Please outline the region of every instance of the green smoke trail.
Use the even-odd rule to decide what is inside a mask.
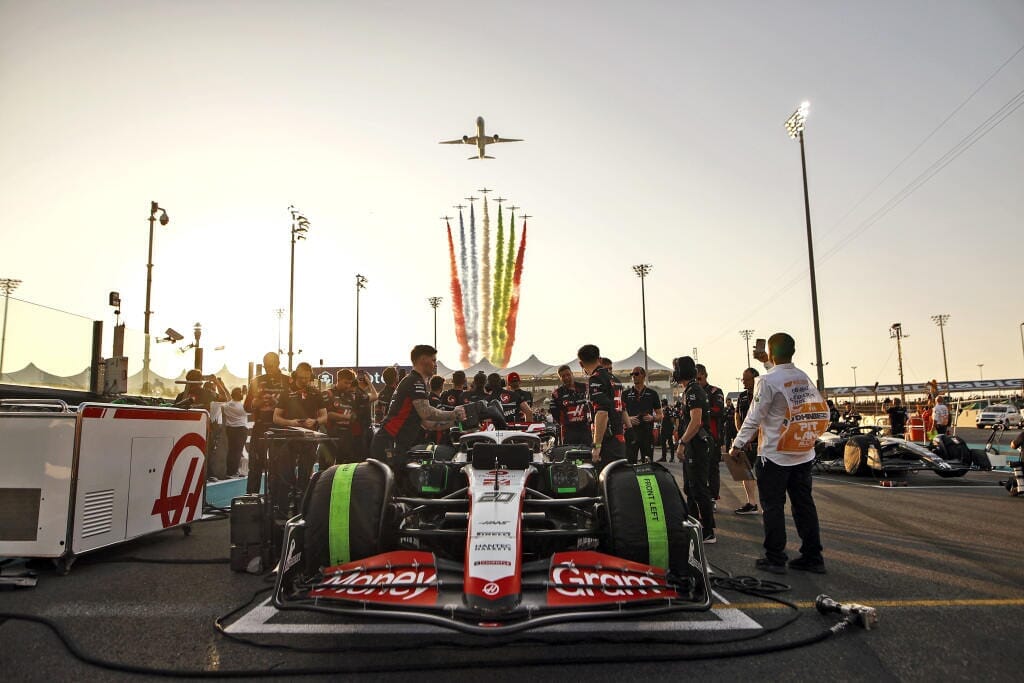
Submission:
[[[502,296],[500,323],[496,323],[497,327],[497,336],[501,352],[500,358],[504,358],[507,341],[507,326],[512,288],[512,283],[515,259],[515,234],[514,211],[510,220],[508,248],[503,271],[504,281],[501,292]]]
[[[500,344],[498,334],[500,327],[503,300],[504,274],[504,261],[502,257],[504,249],[504,236],[502,207],[499,202],[498,225],[496,243],[496,252],[492,304],[491,329],[485,332],[490,333],[491,345],[491,355],[499,358]]]

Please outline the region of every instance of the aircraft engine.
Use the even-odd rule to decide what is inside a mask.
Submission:
[[[465,134],[462,138],[463,142],[468,144],[468,136],[466,135]]]
[[[501,137],[497,134],[496,133],[493,137],[494,142],[498,142],[500,138]]]

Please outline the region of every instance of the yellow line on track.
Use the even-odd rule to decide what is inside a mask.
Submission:
[[[866,599],[857,602],[873,607],[901,607],[905,608],[922,607],[1009,607],[1024,606],[1024,598],[1009,599],[973,599],[939,600],[926,599],[916,600],[876,600]],[[771,602],[751,602],[749,603],[740,603],[718,604],[712,605],[716,609],[734,609],[745,610],[768,609],[787,609],[787,605]],[[808,601],[799,601],[792,603],[801,608],[814,608],[814,602]]]

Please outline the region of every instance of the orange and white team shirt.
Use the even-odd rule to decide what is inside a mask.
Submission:
[[[742,448],[758,434],[759,455],[779,465],[791,466],[813,461],[815,440],[828,429],[830,409],[807,374],[790,363],[783,363],[769,368],[767,373],[758,378],[750,409],[734,442],[734,446]]]

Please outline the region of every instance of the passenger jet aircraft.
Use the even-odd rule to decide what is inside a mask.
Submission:
[[[523,141],[520,139],[514,139],[502,138],[496,134],[490,136],[485,134],[485,125],[483,117],[478,116],[476,120],[477,131],[477,135],[473,136],[464,136],[460,139],[439,142],[439,144],[465,144],[476,145],[478,150],[478,155],[469,157],[469,159],[493,159],[494,157],[485,154],[485,149],[486,145],[495,143]]]

